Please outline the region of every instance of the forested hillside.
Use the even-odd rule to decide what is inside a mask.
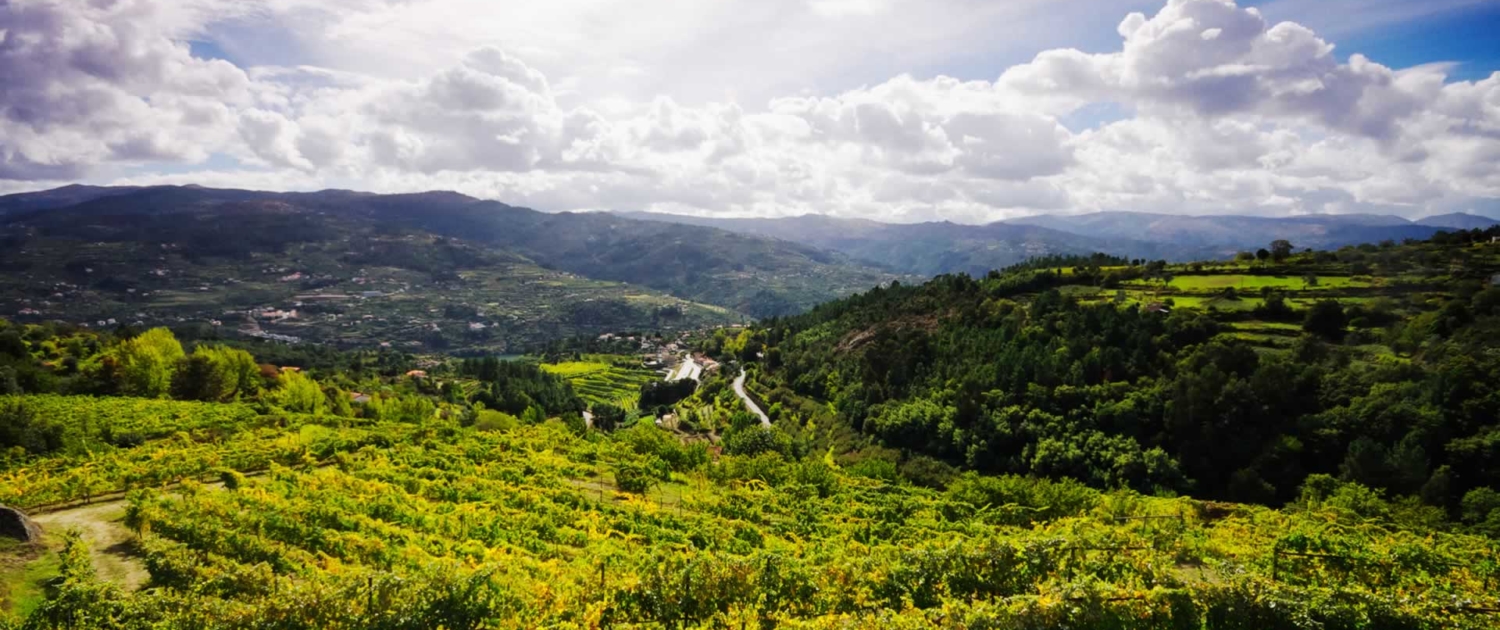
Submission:
[[[853,463],[876,458],[938,483],[958,469],[1079,479],[1095,486],[1277,505],[1296,499],[1309,479],[1322,474],[1373,489],[1410,509],[1500,535],[1500,390],[1500,291],[1493,276],[1500,271],[1499,229],[1438,235],[1432,241],[1299,253],[1286,241],[1232,263],[1111,265],[1087,259],[1042,261],[980,278],[948,275],[920,285],[879,289],[710,342],[710,351],[752,363],[753,385],[783,425]]]
[[[1289,240],[1305,248],[1324,249],[1411,238],[1427,239],[1440,230],[1488,228],[1500,221],[1474,214],[1451,214],[1428,217],[1414,222],[1396,215],[1328,214],[1282,217],[1221,215],[1195,216],[1133,212],[1105,212],[1077,215],[1041,215],[979,225],[948,222],[894,223],[813,214],[778,218],[747,218],[701,217],[656,213],[623,212],[620,216],[654,221],[713,227],[739,233],[767,236],[839,252],[893,271],[928,276],[949,273],[966,273],[976,276],[1038,257],[1103,253],[1127,258],[1162,259],[1174,262],[1226,259],[1242,248],[1256,249],[1274,240]]]
[[[1099,252],[1135,257],[1197,258],[1209,254],[1209,250],[1186,249],[1123,239],[1104,239],[1065,232],[1037,226],[1000,223],[969,225],[947,222],[899,224],[817,215],[776,218],[734,218],[692,217],[655,213],[620,213],[625,217],[654,221],[713,227],[739,233],[759,235],[836,251],[895,272],[915,274],[925,279],[943,273],[964,273],[979,275],[1033,258],[1051,255],[1086,255]]]
[[[636,348],[594,338],[553,345],[549,362],[411,355],[396,350],[183,342],[166,329],[109,333],[58,324],[0,326],[0,503],[26,510],[43,525],[37,544],[0,541],[0,628],[241,628],[803,627],[803,628],[1493,628],[1500,496],[1487,489],[1494,419],[1488,377],[1496,357],[1481,336],[1495,316],[1495,291],[1468,277],[1489,272],[1495,249],[1461,242],[1296,255],[1279,246],[1265,260],[1195,269],[1101,257],[1041,260],[978,280],[953,275],[920,286],[892,286],[749,329],[721,329],[690,343],[737,362],[754,374],[748,393],[775,419],[766,427],[748,412],[732,385],[736,363],[712,364],[698,383],[661,381],[638,357],[584,353]],[[1303,327],[1323,340],[1272,332]],[[1365,265],[1370,276],[1339,275],[1339,269]],[[1203,500],[1232,497],[1277,507]]]
[[[549,214],[449,193],[377,195],[344,191],[277,193],[184,187],[112,188],[72,187],[0,198],[0,313],[24,321],[61,320],[76,323],[221,326],[224,336],[245,335],[363,347],[389,343],[426,351],[523,349],[570,336],[628,330],[682,330],[804,310],[819,302],[881,284],[894,276],[847,262],[837,254],[768,239],[703,228],[627,220],[609,215]]]
[[[1139,242],[1160,244],[1167,253],[1160,257],[1175,261],[1225,258],[1240,249],[1260,247],[1274,240],[1288,240],[1302,247],[1325,250],[1386,240],[1427,239],[1442,229],[1488,227],[1498,222],[1471,215],[1436,217],[1430,222],[1413,222],[1401,216],[1365,214],[1320,214],[1280,217],[1222,215],[1190,216],[1144,212],[1100,212],[1078,215],[1040,215],[1010,220],[1005,224],[1044,227],[1099,240],[1105,244],[1100,251],[1112,252],[1126,243]]]

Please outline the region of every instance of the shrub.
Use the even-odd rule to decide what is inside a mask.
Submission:
[[[511,431],[520,425],[520,420],[513,415],[498,411],[485,409],[478,411],[474,426],[479,431]]]
[[[1013,511],[1006,519],[1017,524],[1079,515],[1092,510],[1100,501],[1100,492],[1071,479],[1052,480],[1015,476],[986,477],[970,472],[952,482],[945,494],[950,501],[979,508],[987,506],[998,507],[1010,505],[1026,509]]]

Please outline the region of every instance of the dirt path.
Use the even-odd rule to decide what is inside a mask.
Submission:
[[[54,539],[69,529],[77,530],[89,545],[97,575],[102,579],[116,583],[126,590],[136,590],[149,579],[149,574],[136,549],[134,534],[123,524],[127,503],[123,500],[112,501],[36,515],[34,519],[48,536]]]

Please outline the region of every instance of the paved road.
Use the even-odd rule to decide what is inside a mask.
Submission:
[[[699,381],[703,368],[690,355],[685,353],[680,363],[667,375],[666,381],[673,382],[688,379]]]
[[[748,410],[758,416],[764,427],[771,427],[771,422],[769,418],[746,393],[744,385],[746,380],[746,372],[742,369],[741,373],[733,382],[733,388],[735,392],[744,403]]]

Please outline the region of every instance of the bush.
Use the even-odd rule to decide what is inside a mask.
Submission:
[[[897,468],[901,476],[915,485],[938,489],[944,488],[959,472],[953,466],[931,457],[920,455],[908,458]]]
[[[593,416],[593,427],[599,431],[611,432],[623,425],[627,419],[627,411],[617,406],[601,403],[592,406],[590,410]]]
[[[616,486],[620,491],[636,494],[645,494],[654,486],[659,484],[662,480],[660,470],[653,466],[630,462],[618,464],[615,469],[615,476]]]
[[[757,424],[752,426],[730,431],[723,441],[725,454],[751,456],[771,452],[789,455],[792,447],[792,438],[780,429],[763,427]]]
[[[643,422],[617,434],[617,438],[626,444],[635,452],[642,455],[662,459],[674,472],[685,472],[697,469],[708,463],[709,457],[707,447],[701,443],[684,444],[674,435],[652,424]]]
[[[895,462],[880,458],[865,458],[846,468],[847,472],[852,475],[890,482],[894,482],[900,477]]]
[[[789,474],[787,463],[779,453],[769,452],[753,456],[726,456],[708,470],[709,478],[721,484],[731,481],[746,481],[757,480],[773,486],[781,485],[787,478]]]
[[[478,411],[474,425],[475,429],[482,431],[509,431],[518,427],[521,423],[519,419],[512,415],[499,411],[485,409]]]
[[[1015,476],[988,477],[969,472],[952,482],[945,493],[948,499],[955,504],[966,504],[975,508],[1013,506],[1025,509],[1008,512],[1007,521],[1019,524],[1078,515],[1092,510],[1100,501],[1100,492],[1071,479],[1053,480]]]
[[[1342,307],[1336,300],[1319,300],[1308,312],[1303,323],[1304,331],[1330,341],[1337,342],[1342,341],[1346,332],[1347,322],[1346,315]]]
[[[840,483],[838,477],[833,468],[820,461],[812,460],[805,460],[791,467],[790,483],[811,487],[815,489],[820,497],[826,498],[836,493]]]
[[[42,455],[61,449],[64,443],[64,431],[61,425],[47,421],[37,415],[20,400],[0,401],[0,448],[18,447],[31,455]]]
[[[236,490],[243,486],[246,479],[244,475],[234,470],[228,469],[220,470],[219,477],[223,487],[228,490]]]
[[[559,420],[572,432],[576,435],[583,435],[587,430],[587,424],[580,413],[572,412],[568,412],[561,415]]]

